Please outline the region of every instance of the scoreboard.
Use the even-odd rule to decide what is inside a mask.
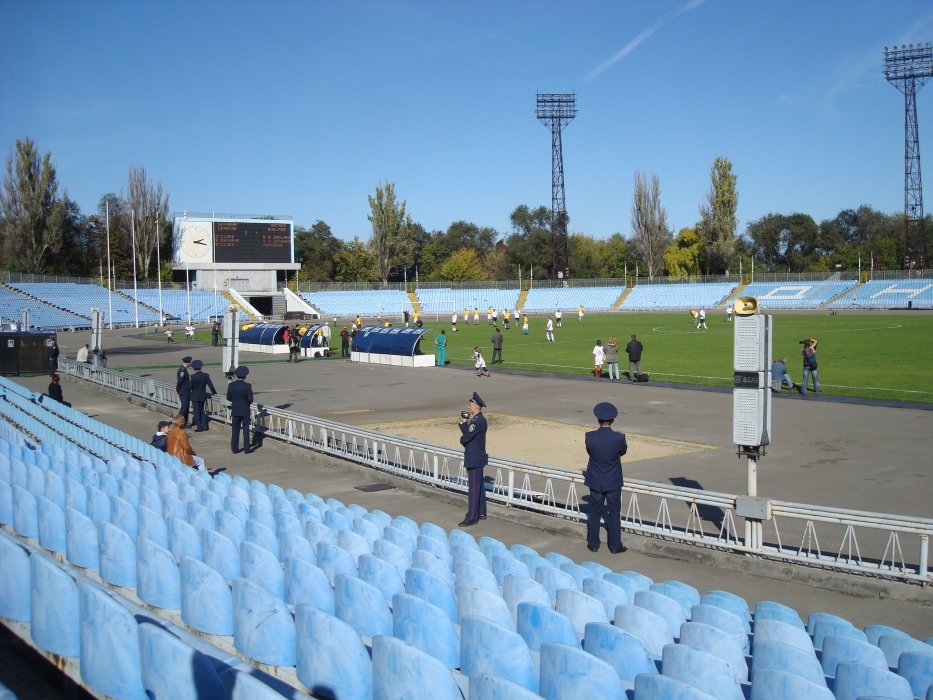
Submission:
[[[292,263],[292,228],[289,222],[258,222],[214,221],[213,226],[214,263]]]
[[[175,264],[293,264],[293,222],[289,220],[252,220],[188,218],[175,218]]]

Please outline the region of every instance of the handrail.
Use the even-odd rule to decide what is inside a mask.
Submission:
[[[753,522],[737,514],[736,503],[742,496],[627,478],[623,490],[622,525],[626,530],[651,537],[781,561],[924,585],[933,583],[928,565],[930,537],[933,533],[933,519],[761,499],[769,506],[763,524],[766,536],[753,541],[739,524]],[[466,493],[467,484],[462,451],[255,403],[252,408],[253,430],[274,439],[450,491]],[[487,498],[502,505],[580,522],[587,518],[581,507],[586,490],[582,473],[491,456],[487,473],[495,476]],[[167,407],[178,406],[174,385],[60,358],[58,372]],[[230,423],[229,409],[223,399],[214,395],[205,407],[213,419]]]

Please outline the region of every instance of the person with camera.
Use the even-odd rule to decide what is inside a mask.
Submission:
[[[463,521],[459,522],[459,527],[469,527],[486,518],[486,500],[484,484],[484,468],[488,462],[488,455],[486,451],[486,436],[488,424],[481,410],[487,406],[477,393],[473,392],[472,397],[468,400],[467,409],[460,413],[459,427],[461,431],[460,443],[464,446],[464,466],[467,471],[468,481],[468,509]]]
[[[820,389],[818,377],[818,368],[816,350],[818,340],[809,338],[799,341],[804,346],[801,352],[803,363],[803,381],[799,388],[800,393],[803,394],[807,392],[810,377],[812,376],[813,382],[813,391],[819,393]]]

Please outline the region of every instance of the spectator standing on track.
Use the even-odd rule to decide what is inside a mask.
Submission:
[[[597,339],[592,353],[594,357],[594,366],[593,373],[597,381],[601,381],[601,376],[602,366],[605,360],[605,350],[602,345],[601,340]]]
[[[190,365],[195,371],[190,380],[190,394],[193,411],[193,422],[195,426],[195,432],[202,432],[209,429],[209,422],[205,410],[205,405],[208,399],[207,390],[213,395],[217,393],[209,375],[202,371],[203,364],[202,360],[194,360]]]
[[[621,461],[621,457],[627,453],[627,442],[624,433],[611,429],[618,412],[617,408],[611,403],[603,402],[596,405],[593,411],[599,425],[599,429],[585,433],[585,442],[587,453],[589,457],[585,477],[585,484],[591,490],[587,514],[587,549],[595,553],[600,547],[600,524],[605,510],[608,548],[613,554],[627,551],[621,540],[621,490],[624,482]]]
[[[350,357],[350,333],[347,327],[345,325],[340,333],[341,343],[341,357]]]
[[[629,380],[634,383],[641,372],[640,362],[643,350],[643,346],[641,342],[637,340],[636,334],[632,334],[629,342],[626,347],[626,351],[629,359]]]
[[[610,381],[619,381],[620,377],[618,364],[619,360],[619,346],[617,338],[613,335],[609,339],[605,348],[605,357]],[[613,379],[613,374],[616,377]]]
[[[819,393],[820,387],[818,377],[816,347],[818,342],[814,339],[806,339],[801,342],[804,346],[801,352],[803,363],[803,378],[802,383],[799,388],[799,393],[806,393],[808,389],[809,380],[812,375],[814,388],[813,391]]]
[[[48,346],[49,366],[49,370],[50,374],[54,374],[58,369],[58,359],[60,355],[60,349],[55,338],[51,338]]]
[[[217,347],[219,343],[221,328],[220,324],[217,320],[212,324],[211,333],[211,342],[212,346]]]
[[[436,366],[445,366],[447,361],[446,358],[447,340],[448,340],[444,330],[442,329],[439,333],[434,342],[437,348],[435,354]]]

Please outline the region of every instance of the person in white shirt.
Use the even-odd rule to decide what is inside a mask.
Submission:
[[[475,364],[476,374],[478,376],[488,377],[492,375],[488,370],[480,349],[479,346],[475,346],[473,355]]]
[[[701,308],[698,313],[697,320],[697,329],[701,328],[708,329],[706,323],[706,310]]]
[[[546,324],[546,336],[547,342],[554,342],[554,331],[553,333],[554,326],[553,321],[548,317]]]
[[[76,357],[76,361],[80,363],[87,363],[89,360],[89,345],[85,344],[78,352]]]
[[[597,381],[601,381],[601,375],[602,367],[605,361],[605,349],[602,345],[601,340],[597,340],[593,350],[594,362],[594,366],[593,373]]]
[[[562,314],[561,309],[558,308],[555,313],[556,326],[558,327],[562,327]]]
[[[451,318],[451,322],[452,332],[457,332],[457,327],[458,315],[456,312],[452,314]]]

